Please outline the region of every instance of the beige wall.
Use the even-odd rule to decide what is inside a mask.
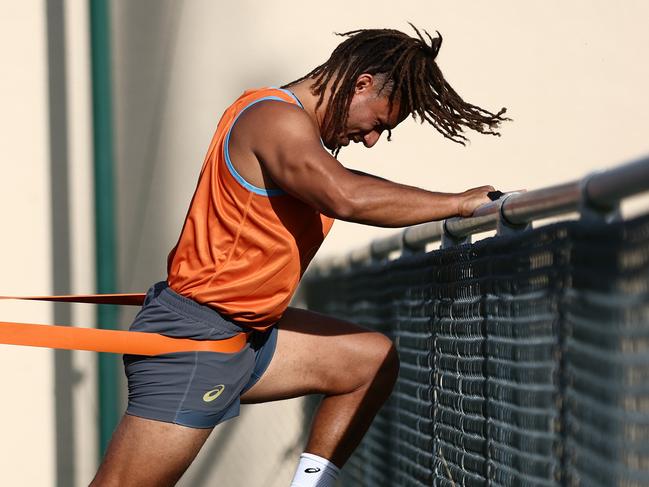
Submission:
[[[2,4],[0,36],[0,56],[4,65],[1,81],[0,104],[3,108],[0,135],[2,154],[0,186],[0,204],[3,228],[0,258],[3,279],[0,294],[40,292],[49,293],[51,284],[49,245],[49,210],[48,147],[45,26],[44,9],[20,2]],[[0,415],[3,419],[3,433],[0,442],[0,477],[3,483],[21,485],[50,485],[55,473],[53,450],[54,444],[52,354],[50,350],[0,346],[0,388],[3,392],[3,399],[0,403]],[[21,303],[0,302],[0,316],[6,321],[46,322],[52,316],[48,305],[33,306]]]
[[[392,27],[408,30],[407,21],[445,36],[438,62],[450,82],[467,100],[495,111],[505,105],[514,121],[505,125],[500,138],[475,135],[467,148],[446,140],[431,129],[408,120],[394,132],[392,143],[380,142],[374,149],[348,148],[339,157],[344,164],[398,181],[440,191],[458,191],[488,182],[504,190],[548,186],[649,153],[646,116],[649,111],[649,65],[644,61],[649,43],[649,3],[640,0],[617,3],[591,0],[528,2],[510,0],[474,1],[345,2],[334,0],[325,3],[188,0],[116,0],[112,3],[120,264],[120,287],[125,291],[139,291],[165,275],[165,256],[177,238],[206,149],[221,112],[244,88],[287,83],[324,61],[340,39],[331,32],[366,27]],[[0,255],[4,278],[1,293],[49,292],[50,278],[47,86],[44,2],[1,1],[0,35],[3,64],[0,91],[4,116],[0,120],[2,222],[5,229]],[[302,421],[298,402],[247,407],[245,416],[218,430],[184,483],[195,486],[193,479],[228,485],[287,485],[300,444]],[[11,418],[0,445],[0,465],[3,478],[20,471],[22,485],[50,485],[54,476],[51,351],[1,346],[2,386],[12,394],[0,407],[4,418]],[[86,2],[67,2],[71,191],[75,291],[92,289],[92,221]],[[78,480],[88,479],[95,465],[96,398],[94,394],[93,354],[79,353],[74,359],[83,373],[77,396]],[[337,222],[320,255],[337,254],[394,231]],[[48,322],[52,315],[48,305],[0,303],[1,319]],[[92,308],[74,308],[74,324],[91,324]],[[242,470],[239,461],[252,453],[256,468]],[[30,402],[34,390],[47,392],[42,403]]]
[[[48,118],[49,110],[46,17],[45,3],[38,1],[23,2],[1,1],[0,6],[0,57],[4,60],[0,81],[0,103],[3,115],[0,119],[0,146],[3,152],[0,167],[0,211],[3,231],[0,246],[0,266],[2,273],[0,295],[52,294],[52,247],[50,149]],[[54,352],[47,349],[10,346],[0,346],[0,386],[4,395],[0,405],[3,433],[0,442],[0,484],[21,486],[55,486],[57,476],[57,448],[63,449],[72,459],[72,473],[63,473],[64,477],[77,480],[66,485],[86,485],[96,466],[96,416],[95,353],[75,352],[72,356],[72,392],[68,406],[75,411],[72,441],[59,445],[56,438]],[[67,63],[68,171],[72,293],[92,291],[94,284],[92,209],[92,181],[86,1],[67,1],[65,10]],[[48,303],[4,302],[0,303],[0,320],[34,323],[54,323],[53,307]],[[79,326],[94,326],[94,309],[81,306],[72,309],[72,322]]]
[[[472,186],[491,184],[502,190],[533,189],[578,178],[591,171],[611,166],[649,152],[646,115],[649,109],[649,98],[643,95],[649,80],[649,64],[641,61],[643,52],[649,45],[649,31],[635,24],[649,13],[649,3],[637,1],[620,4],[605,1],[541,2],[501,1],[487,2],[435,2],[435,9],[432,2],[406,2],[412,7],[404,12],[378,23],[402,25],[407,18],[431,30],[437,29],[445,36],[438,60],[444,74],[460,94],[470,101],[493,110],[505,106],[513,121],[503,126],[501,138],[474,135],[466,148],[449,142],[426,126],[420,126],[410,120],[394,131],[393,142],[380,144],[371,152],[355,146],[340,158],[354,166],[402,182],[442,191],[461,191]],[[338,225],[320,254],[335,254],[376,236],[390,234],[395,230],[375,229],[344,223]]]

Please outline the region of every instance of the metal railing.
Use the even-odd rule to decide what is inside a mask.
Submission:
[[[387,258],[393,251],[415,252],[424,250],[427,244],[441,240],[443,248],[469,242],[472,234],[496,229],[498,235],[505,235],[530,229],[533,220],[579,211],[581,219],[596,221],[613,221],[620,218],[619,204],[622,199],[649,190],[649,155],[635,161],[607,170],[591,173],[579,180],[526,192],[507,193],[499,199],[479,207],[471,217],[463,218],[456,217],[441,221],[431,222],[409,227],[394,235],[376,240],[343,256],[323,259],[316,263],[315,272],[326,272],[330,270]]]

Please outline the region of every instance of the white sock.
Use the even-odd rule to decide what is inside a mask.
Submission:
[[[290,487],[335,487],[336,481],[340,472],[339,468],[325,458],[309,453],[302,453],[292,482]]]

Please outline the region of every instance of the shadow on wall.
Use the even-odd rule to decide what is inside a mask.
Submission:
[[[165,276],[167,255],[178,237],[207,148],[222,112],[247,88],[271,84],[282,77],[265,55],[261,64],[257,60],[262,57],[255,34],[254,17],[244,5],[224,6],[201,2],[146,1],[132,2],[121,0],[113,4],[113,35],[118,207],[118,227],[120,243],[120,285],[123,290],[142,291]]]
[[[46,22],[48,71],[49,107],[51,198],[50,202],[52,227],[52,289],[55,294],[66,294],[71,292],[71,240],[68,178],[69,174],[68,119],[66,88],[66,63],[64,10],[62,0],[47,2],[46,11]],[[75,442],[74,421],[75,415],[73,395],[75,386],[79,381],[79,372],[74,368],[71,350],[54,350],[54,375],[56,454],[56,485],[75,485]],[[53,318],[56,323],[71,323],[71,309],[69,304],[60,303],[53,306]]]
[[[117,206],[120,262],[119,271],[121,289],[137,289],[141,291],[160,278],[160,270],[164,269],[163,248],[158,248],[160,240],[155,229],[165,228],[164,213],[154,209],[163,205],[153,183],[159,181],[158,171],[164,170],[165,158],[161,140],[169,98],[174,95],[169,92],[182,16],[183,2],[145,0],[139,2],[117,1],[113,7],[113,50],[115,106],[116,172],[118,201]]]

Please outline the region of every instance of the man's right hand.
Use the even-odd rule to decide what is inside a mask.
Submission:
[[[487,193],[495,191],[494,186],[486,185],[467,190],[460,194],[460,199],[458,207],[458,215],[462,217],[469,217],[472,215],[476,208],[492,201],[488,196]]]

